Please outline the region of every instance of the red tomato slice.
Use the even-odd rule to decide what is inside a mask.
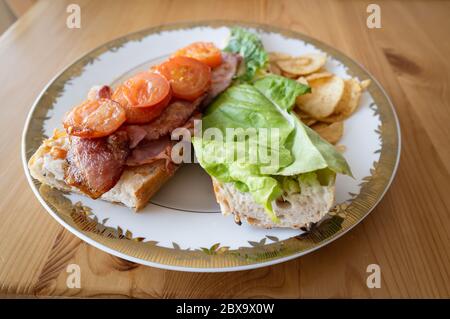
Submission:
[[[157,67],[158,72],[164,76],[170,83],[175,97],[191,101],[194,100],[203,94],[209,89],[211,81],[211,70],[209,66],[204,63],[189,57],[176,56]]]
[[[222,62],[222,54],[220,50],[213,43],[209,42],[195,42],[177,51],[173,56],[181,56],[190,57],[200,61],[208,65],[212,68],[219,66]]]
[[[142,124],[147,123],[157,118],[164,110],[168,105],[172,97],[172,90],[161,102],[150,107],[138,107],[134,106],[128,107],[124,107],[126,114],[126,122],[130,124]]]
[[[87,100],[81,104],[75,107],[64,116],[63,124],[68,134],[84,138],[96,138],[110,135],[120,127],[125,122],[126,118],[125,111],[120,104],[110,99],[102,99],[95,100]]]
[[[113,94],[112,99],[120,103],[120,105],[124,108],[126,113],[127,123],[139,124],[148,122],[159,116],[170,101],[172,94],[170,85],[166,78],[156,73],[142,72],[134,76],[126,81],[117,88]]]

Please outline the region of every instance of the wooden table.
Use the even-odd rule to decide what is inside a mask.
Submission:
[[[200,297],[291,297],[450,297],[450,124],[450,64],[449,20],[450,1],[376,1],[381,7],[382,29],[367,29],[366,24],[368,1],[95,1],[76,0],[81,7],[82,29],[67,29],[66,24],[66,6],[75,1],[48,1],[40,0],[0,38],[0,99],[2,103],[0,121],[2,132],[0,139],[1,164],[0,177],[0,294],[11,296],[49,296]],[[362,223],[349,233],[326,247],[301,258],[282,264],[255,270],[231,273],[205,274],[166,271],[134,264],[109,255],[83,242],[54,221],[39,204],[26,182],[20,157],[20,140],[25,118],[33,102],[49,80],[76,58],[102,43],[133,31],[170,22],[208,19],[230,19],[272,24],[305,33],[336,47],[366,67],[384,86],[396,106],[402,129],[402,156],[396,179],[380,204]],[[82,270],[81,289],[67,289],[66,284],[66,266],[71,263],[79,264]],[[373,263],[380,264],[382,280],[381,289],[369,289],[366,285],[366,266]]]

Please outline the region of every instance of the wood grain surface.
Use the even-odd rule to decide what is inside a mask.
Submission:
[[[0,97],[1,105],[0,165],[0,294],[4,296],[189,297],[235,297],[239,298],[276,297],[302,298],[319,297],[450,297],[450,134],[450,43],[448,39],[450,27],[450,1],[376,1],[381,7],[382,29],[367,29],[366,24],[368,1],[139,1],[50,1],[40,0],[0,37]],[[335,47],[365,66],[382,84],[393,101],[400,119],[402,134],[402,154],[397,176],[383,200],[365,220],[346,235],[320,250],[290,262],[255,270],[230,273],[206,274],[166,271],[134,264],[109,255],[83,242],[59,225],[40,205],[26,182],[20,157],[20,139],[26,116],[33,102],[51,78],[79,56],[109,40],[143,28],[179,21],[203,21],[210,19],[230,19],[270,24],[305,33]],[[381,266],[382,283],[380,289],[369,289],[366,285],[366,267],[373,262]],[[67,29],[66,24],[66,6],[74,2],[81,6],[81,29]],[[75,262],[81,266],[81,289],[68,289],[66,266]]]

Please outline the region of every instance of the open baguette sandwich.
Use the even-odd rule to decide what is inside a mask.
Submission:
[[[120,203],[137,211],[146,206],[150,199],[158,190],[175,172],[179,166],[172,161],[171,151],[175,141],[170,140],[171,132],[180,127],[192,129],[194,120],[201,118],[201,112],[213,99],[230,85],[240,63],[240,55],[231,53],[222,52],[211,43],[197,42],[177,52],[167,61],[144,72],[137,74],[120,85],[114,91],[107,85],[93,87],[87,94],[87,100],[66,113],[63,123],[64,129],[56,129],[50,138],[46,139],[30,159],[28,165],[31,175],[42,183],[66,191],[72,191],[115,203]],[[209,55],[195,58],[195,50],[203,51],[208,49]],[[184,78],[176,74],[178,70],[185,70]]]
[[[334,142],[338,140],[328,126],[327,121],[336,118],[341,121],[351,114],[343,103],[355,106],[353,87],[362,90],[357,82],[345,82],[324,71],[325,58],[317,55],[299,58],[279,54],[280,64],[272,64],[259,37],[245,30],[235,27],[223,52],[210,43],[196,43],[179,51],[167,61],[129,79],[113,90],[107,86],[93,87],[89,93],[87,100],[67,113],[63,122],[65,130],[55,130],[53,136],[45,140],[29,161],[31,175],[43,183],[62,190],[79,192],[92,197],[123,204],[136,210],[143,208],[156,191],[175,173],[179,165],[172,160],[171,152],[175,142],[170,137],[174,129],[182,127],[192,131],[196,119],[202,118],[202,134],[212,127],[225,135],[228,128],[256,129],[257,133],[243,139],[255,142],[257,151],[278,156],[275,162],[260,161],[246,163],[218,157],[220,151],[234,150],[239,142],[234,139],[221,142],[194,135],[192,141],[198,162],[211,177],[215,195],[224,216],[233,214],[236,223],[246,222],[252,225],[266,228],[279,227],[307,229],[324,218],[334,204],[336,173],[351,175],[347,162],[324,135],[320,135],[312,125],[317,122],[319,128],[333,138]],[[277,129],[277,149],[260,142],[258,129]],[[336,89],[341,91],[335,96],[320,97],[321,92],[328,93]]]

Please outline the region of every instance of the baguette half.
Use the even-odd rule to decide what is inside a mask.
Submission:
[[[122,174],[120,179],[112,189],[102,195],[100,199],[111,202],[120,203],[137,211],[145,206],[151,198],[160,188],[175,172],[178,166],[175,166],[170,169],[166,167],[165,160],[159,160],[152,163],[134,167],[127,167]],[[64,173],[68,164],[65,159],[54,158],[53,154],[54,150],[62,150],[67,152],[69,148],[69,139],[65,132],[60,130],[55,130],[53,136],[43,142],[39,148],[29,160],[28,165],[31,175],[42,183],[64,191],[71,191],[81,193],[79,189],[66,184],[64,181]]]
[[[236,222],[240,224],[242,220],[254,226],[266,228],[280,227],[285,228],[304,229],[309,230],[312,225],[320,221],[329,211],[334,204],[335,190],[334,182],[329,186],[312,187],[305,185],[301,185],[301,193],[286,195],[279,199],[272,202],[273,211],[278,218],[279,222],[277,223],[272,220],[266,212],[263,206],[255,202],[251,194],[242,192],[236,189],[232,183],[221,183],[212,177],[216,199],[220,206],[223,215],[228,215],[233,214]]]

